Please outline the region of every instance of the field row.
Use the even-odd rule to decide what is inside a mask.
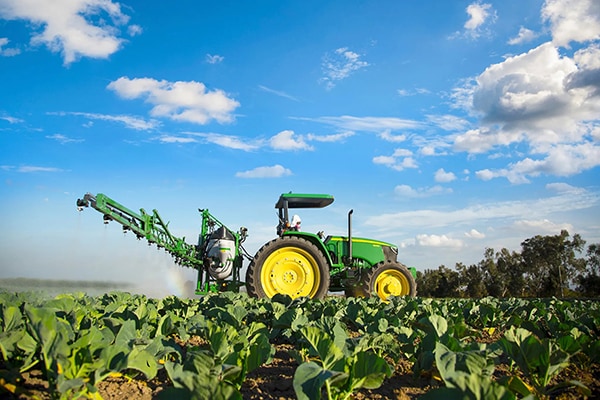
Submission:
[[[48,300],[25,293],[0,293],[0,392],[14,398],[36,396],[44,398],[101,398],[99,387],[101,383],[121,377],[150,382],[163,375],[165,384],[157,393],[157,398],[224,399],[243,399],[241,390],[249,375],[273,363],[276,349],[284,349],[295,367],[290,385],[297,399],[348,399],[365,390],[374,392],[395,377],[399,365],[410,365],[414,377],[431,377],[424,398],[540,398],[559,395],[573,398],[595,394],[600,388],[597,378],[600,362],[600,303],[594,301],[547,299],[455,299],[393,298],[388,304],[375,299],[331,297],[321,301],[276,296],[273,300],[250,298],[244,294],[225,293],[194,299],[171,297],[156,299],[120,292],[114,292],[95,297],[69,293]],[[34,393],[26,382],[34,371],[46,382],[43,393]],[[574,365],[577,369],[578,380],[563,372]]]

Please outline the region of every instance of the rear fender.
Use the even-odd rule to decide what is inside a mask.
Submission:
[[[317,247],[324,255],[328,263],[329,270],[333,264],[333,263],[329,253],[326,248],[324,244],[318,235],[309,232],[297,231],[287,231],[282,234],[282,236],[296,236],[301,237],[309,241]]]

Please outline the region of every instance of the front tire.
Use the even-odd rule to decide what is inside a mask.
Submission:
[[[246,275],[246,287],[249,295],[260,298],[266,297],[271,298],[277,294],[281,294],[296,298],[305,296],[318,299],[324,298],[328,291],[330,280],[328,264],[324,255],[316,246],[306,239],[296,236],[284,236],[273,240],[267,243],[258,251],[248,267]]]
[[[397,262],[388,261],[375,264],[371,269],[365,271],[360,283],[360,291],[366,298],[373,294],[377,295],[382,301],[388,301],[389,296],[407,296],[416,297],[416,283],[414,278],[406,266]]]

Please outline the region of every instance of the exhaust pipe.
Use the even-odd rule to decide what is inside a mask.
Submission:
[[[352,263],[353,259],[352,254],[352,219],[353,209],[351,209],[348,214],[348,263]]]

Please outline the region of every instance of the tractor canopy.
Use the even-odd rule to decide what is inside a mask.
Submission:
[[[282,193],[274,208],[280,209],[297,208],[322,208],[328,206],[334,201],[334,197],[332,195],[324,194],[307,194],[291,193]]]

